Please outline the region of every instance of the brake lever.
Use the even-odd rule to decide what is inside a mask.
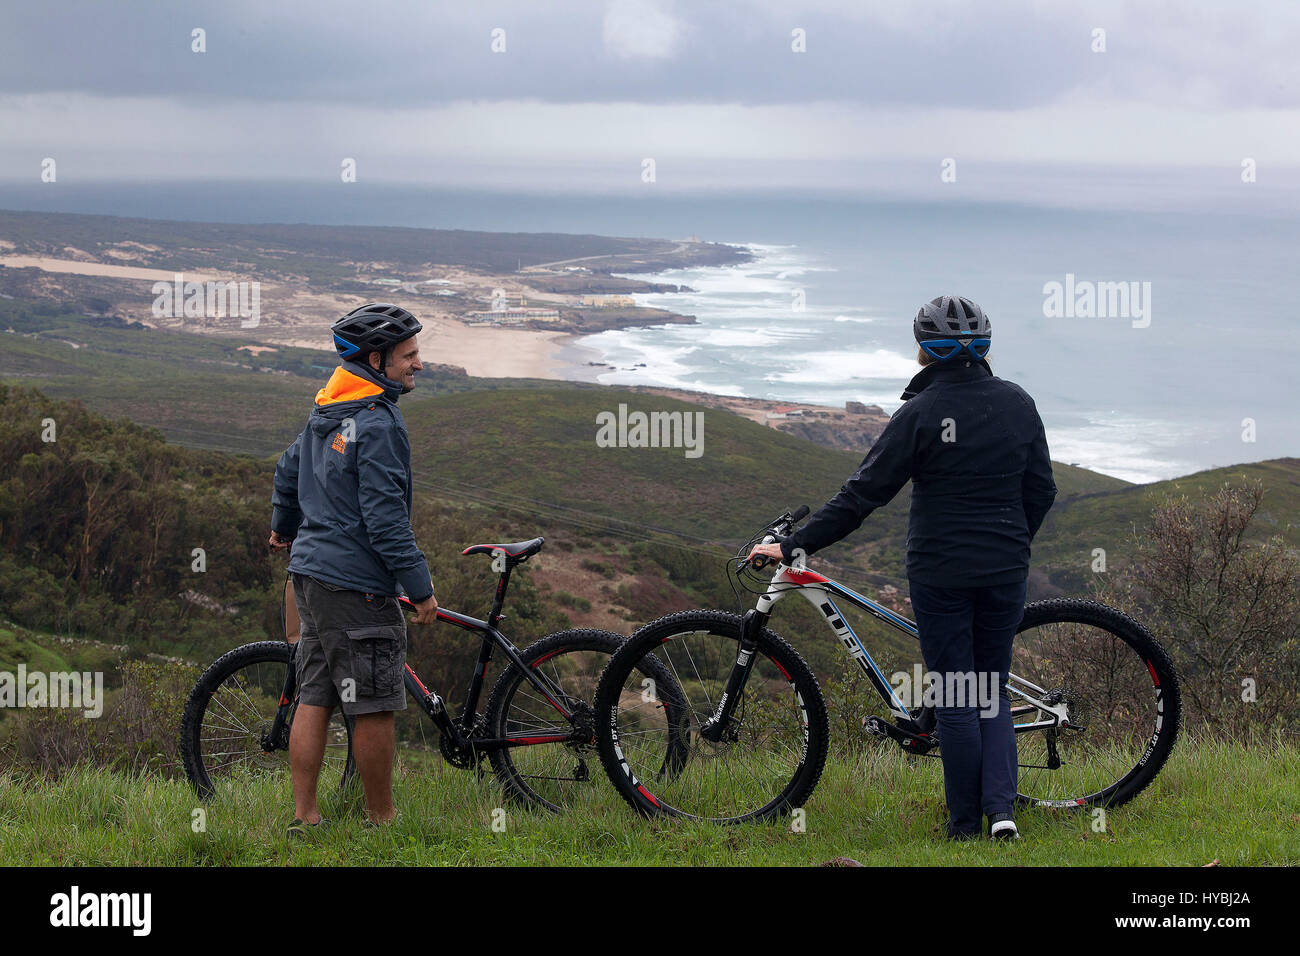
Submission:
[[[759,572],[777,560],[765,555],[759,555],[751,561],[748,557],[743,561],[739,570],[743,571],[748,567]],[[786,536],[777,534],[775,528],[769,530],[764,536],[763,544],[779,543],[783,542]]]

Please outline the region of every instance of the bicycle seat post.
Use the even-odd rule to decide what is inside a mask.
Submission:
[[[485,544],[473,545],[464,549],[461,555],[482,554],[490,554],[493,558],[493,567],[497,567],[497,561],[501,559],[503,567],[499,574],[496,596],[488,620],[489,626],[496,628],[503,616],[502,609],[511,571],[515,565],[524,561],[541,550],[545,538],[538,537],[529,540],[506,544]]]
[[[507,590],[513,563],[507,558],[504,569],[499,574],[495,598],[488,619],[488,624],[495,629],[501,620],[505,596]]]

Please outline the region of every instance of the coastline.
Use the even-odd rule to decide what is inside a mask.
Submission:
[[[549,344],[551,349],[549,371],[559,373],[545,377],[570,381],[599,384],[599,374],[610,369],[603,362],[603,354],[596,349],[579,344],[584,335],[576,333],[566,333]],[[602,363],[591,366],[591,362]]]

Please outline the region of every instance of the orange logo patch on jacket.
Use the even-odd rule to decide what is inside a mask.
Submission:
[[[341,431],[335,435],[331,448],[341,454],[345,454],[346,450],[346,439]]]

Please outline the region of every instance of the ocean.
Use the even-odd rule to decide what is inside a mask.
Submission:
[[[993,372],[1024,387],[1039,405],[1053,458],[1140,483],[1168,478],[1215,466],[1300,454],[1300,420],[1294,411],[1300,223],[1291,215],[1264,209],[1139,211],[985,203],[898,201],[824,195],[744,194],[601,196],[488,192],[374,185],[358,189],[290,184],[171,183],[62,186],[0,185],[0,207],[211,221],[387,225],[682,238],[690,236],[751,247],[755,260],[736,267],[675,270],[653,278],[692,287],[691,293],[638,295],[637,302],[697,316],[698,324],[605,332],[578,340],[615,367],[597,377],[607,383],[664,385],[734,395],[839,405],[850,399],[897,409],[903,387],[917,369],[910,322],[921,302],[946,292],[978,301],[993,321]],[[1052,282],[1075,293],[1062,310],[1048,307]],[[1095,287],[1107,308],[1090,308],[1081,290]]]

